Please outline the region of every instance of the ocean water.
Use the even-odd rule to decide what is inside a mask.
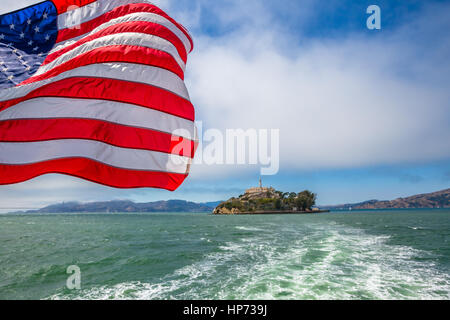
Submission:
[[[0,299],[426,299],[450,299],[450,210],[398,210],[394,211],[367,211],[310,215],[232,216],[215,216],[204,214],[73,214],[39,215],[0,215]],[[66,268],[76,264],[81,270],[81,290],[68,290]]]

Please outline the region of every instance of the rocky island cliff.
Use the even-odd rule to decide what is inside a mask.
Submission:
[[[234,197],[218,205],[213,212],[213,214],[220,215],[249,214],[283,214],[306,213],[310,213],[321,212],[317,209],[312,209],[316,201],[316,194],[313,193],[307,190],[299,193],[278,191],[273,188],[266,188],[261,186],[261,183],[259,187],[251,188],[237,198]]]

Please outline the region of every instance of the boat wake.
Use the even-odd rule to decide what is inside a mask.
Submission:
[[[271,233],[247,236],[220,245],[215,252],[205,255],[201,260],[181,268],[154,283],[132,282],[119,283],[115,285],[94,287],[73,293],[56,294],[49,299],[450,299],[450,276],[438,270],[432,262],[427,261],[426,253],[406,246],[399,246],[388,244],[389,236],[378,236],[370,235],[359,229],[331,223],[327,225],[309,225],[300,229],[292,228],[284,230],[283,238]]]

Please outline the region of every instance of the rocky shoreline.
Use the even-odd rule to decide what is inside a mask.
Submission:
[[[226,212],[215,213],[213,214],[220,215],[296,215],[307,214],[311,214],[326,213],[331,211],[329,210],[312,210],[310,211],[265,211],[245,212],[237,212],[239,213],[234,212],[224,213]]]

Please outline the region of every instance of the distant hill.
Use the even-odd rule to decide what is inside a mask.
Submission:
[[[155,212],[212,212],[217,202],[207,203],[197,203],[180,200],[160,201],[145,203],[135,203],[131,201],[123,200],[117,200],[113,201],[84,203],[76,202],[69,202],[51,205],[38,210],[25,211],[28,213],[101,213],[138,212],[142,213]]]
[[[366,201],[358,203],[351,203],[336,205],[329,205],[319,206],[320,209],[335,210],[350,210],[360,206],[374,204],[380,201],[378,200],[370,200]]]
[[[396,208],[400,209],[405,208],[450,208],[450,189],[440,191],[426,194],[421,194],[412,196],[405,198],[399,198],[391,201],[387,201],[371,200],[359,203],[347,204],[331,206],[321,206],[322,209],[335,210],[363,209],[387,209]]]
[[[51,205],[37,210],[26,211],[25,213],[100,213],[139,212],[143,213],[150,212],[196,212],[200,213],[207,212],[211,212],[222,203],[221,201],[201,203],[197,203],[180,200],[160,201],[145,203],[137,203],[126,200],[114,200],[116,201],[95,202],[87,203],[73,202],[69,202]],[[324,206],[318,206],[323,210],[341,210],[376,209],[405,208],[450,208],[450,189],[440,191],[426,194],[415,195],[405,198],[400,198],[390,201],[371,200],[359,203]]]

